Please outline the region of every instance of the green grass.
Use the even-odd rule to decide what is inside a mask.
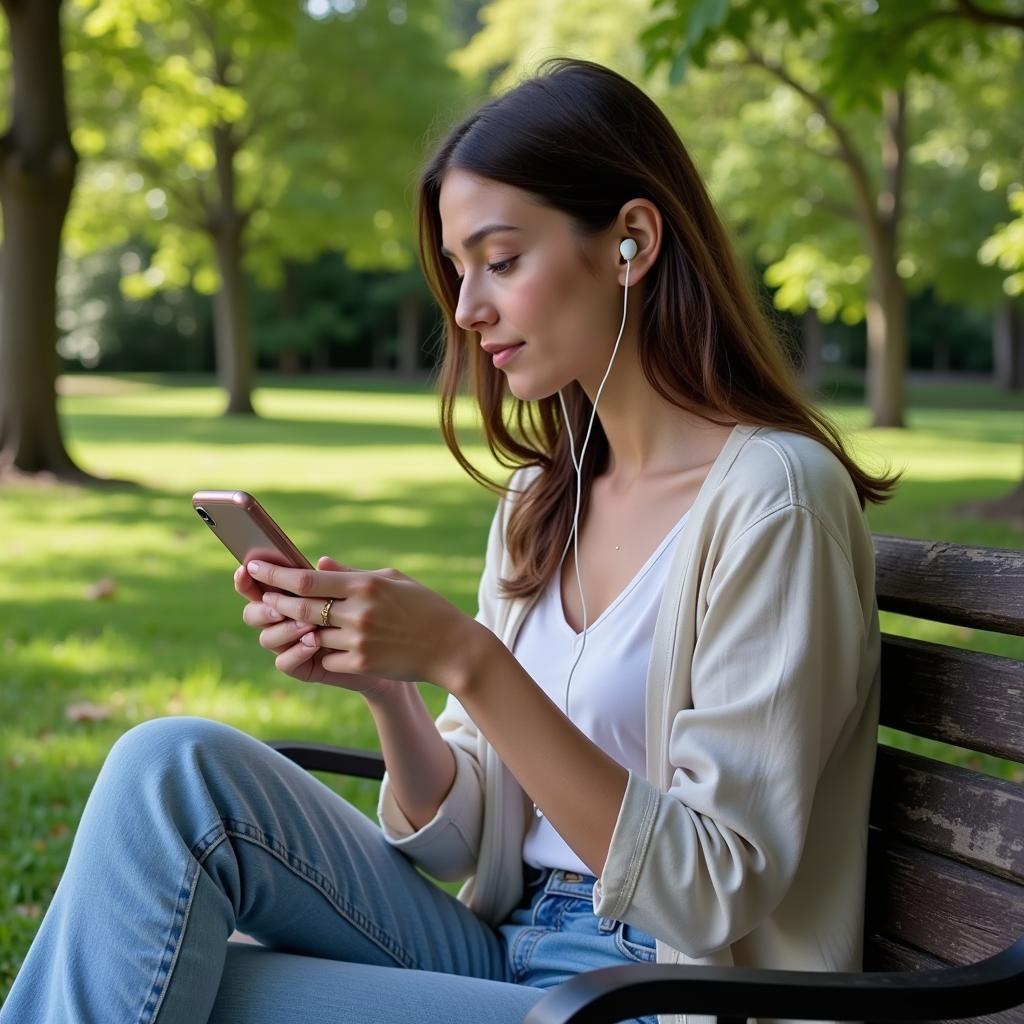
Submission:
[[[472,614],[494,497],[467,479],[443,445],[437,424],[436,399],[424,384],[340,377],[316,381],[263,378],[255,397],[261,419],[221,419],[222,396],[209,379],[64,377],[61,412],[70,449],[81,465],[101,475],[134,480],[140,487],[97,491],[29,484],[0,488],[0,642],[4,664],[0,717],[0,1001],[6,993],[63,869],[82,807],[105,755],[118,736],[138,722],[168,714],[201,715],[225,721],[262,738],[296,738],[374,748],[377,734],[360,698],[340,690],[300,684],[275,673],[271,656],[240,621],[242,602],[230,586],[234,563],[190,509],[189,495],[199,488],[236,487],[253,491],[312,560],[323,553],[360,568],[398,567]],[[949,508],[962,501],[1003,495],[1021,477],[1024,434],[1020,406],[981,387],[968,392],[913,394],[907,431],[865,430],[866,412],[854,405],[825,406],[850,433],[854,448],[868,467],[906,467],[905,481],[893,503],[868,511],[872,529],[879,532],[1017,548],[1024,538],[1020,527],[954,517]],[[923,625],[885,615],[882,628],[1024,658],[1024,641],[952,627]],[[505,477],[485,450],[468,407],[462,420],[471,458],[495,478]],[[372,816],[376,784],[321,777]],[[949,756],[1013,779],[1018,767],[947,750]],[[71,722],[65,710],[80,701],[103,709],[106,719]],[[87,589],[104,578],[114,585],[112,597],[90,600]],[[424,683],[420,689],[435,714],[443,702],[443,692]],[[907,743],[935,753],[937,746],[910,739]]]

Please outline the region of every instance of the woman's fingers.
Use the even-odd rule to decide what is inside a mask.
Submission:
[[[242,618],[244,623],[249,626],[259,628],[286,621],[282,614],[259,600],[247,602],[242,612]]]
[[[351,571],[349,566],[345,566],[328,556],[319,556],[317,568],[321,570],[340,571]]]
[[[317,630],[315,625],[286,618],[260,601],[247,603],[242,613],[243,622],[253,628],[260,629],[259,643],[261,647],[272,650],[279,647],[296,643],[304,634]]]
[[[261,630],[259,638],[260,647],[273,650],[282,646],[300,642],[303,636],[316,631],[317,627],[309,624],[290,621]]]
[[[328,610],[331,617],[328,621],[335,624],[339,624],[341,612],[349,599],[344,597],[307,599],[269,591],[263,597],[261,603],[287,617],[299,621],[313,622],[326,625],[323,618],[324,611]]]
[[[316,652],[316,648],[307,647],[300,643],[295,643],[294,645],[278,653],[275,662],[275,668],[284,674],[291,675],[312,658]]]
[[[262,599],[263,590],[249,575],[244,565],[240,565],[235,571],[233,580],[236,591],[248,600],[258,602]]]

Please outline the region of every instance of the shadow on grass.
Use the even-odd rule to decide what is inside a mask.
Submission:
[[[239,445],[285,446],[309,448],[381,447],[443,445],[440,429],[436,427],[358,422],[346,422],[343,416],[325,414],[323,418],[297,420],[281,418],[225,419],[153,414],[145,415],[113,415],[106,411],[94,413],[79,412],[65,416],[76,442],[110,444],[130,438],[132,443],[153,445],[191,443],[212,448]]]
[[[254,392],[264,389],[275,390],[359,391],[416,395],[437,394],[430,374],[425,371],[414,377],[406,378],[383,372],[356,370],[335,370],[324,372],[290,375],[261,371],[255,377]],[[158,389],[221,389],[214,373],[187,373],[80,371],[62,373],[58,379],[58,391],[64,394],[126,394]]]

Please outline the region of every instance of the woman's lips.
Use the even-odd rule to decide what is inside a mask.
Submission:
[[[505,365],[524,347],[525,343],[516,344],[518,345],[503,349],[493,354],[492,361],[495,368],[500,368]]]

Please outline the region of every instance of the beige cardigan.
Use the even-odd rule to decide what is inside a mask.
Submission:
[[[799,434],[742,424],[735,427],[713,465],[678,537],[656,624],[646,688],[646,774],[630,774],[593,904],[596,915],[625,921],[657,937],[657,962],[834,971],[861,970],[868,808],[877,739],[880,647],[872,537],[848,473],[827,447]],[[384,777],[377,814],[386,838],[431,875],[442,880],[466,880],[457,897],[492,925],[501,922],[522,896],[522,842],[532,808],[527,795],[453,697],[435,723],[456,756],[455,783],[432,821],[416,832],[400,810]],[[511,571],[503,540],[507,498],[500,500],[490,531],[477,617],[510,648],[534,599],[499,599],[496,580]],[[713,1018],[665,1015],[660,1024],[693,1024]],[[512,475],[516,493],[538,470],[531,466]]]

